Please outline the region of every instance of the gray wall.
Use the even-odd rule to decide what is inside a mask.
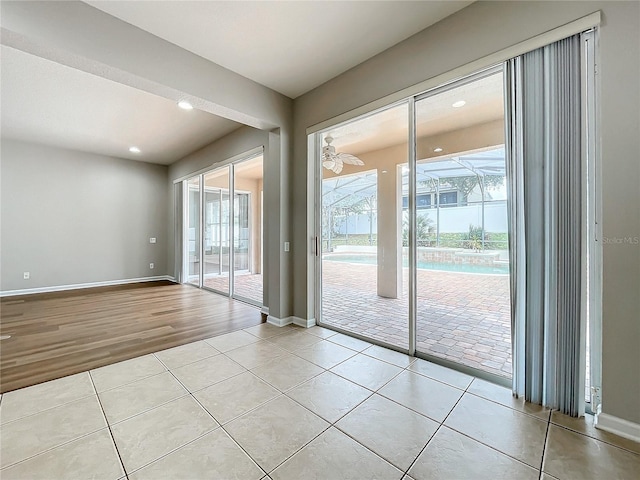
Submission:
[[[139,278],[166,274],[167,242],[167,167],[3,139],[1,145],[1,262],[0,291]],[[31,279],[23,280],[23,271],[30,271]],[[149,244],[149,236],[158,238],[155,245]],[[149,262],[155,263],[155,269],[149,270]]]
[[[314,207],[307,155],[307,128],[406,88],[465,65],[598,10],[602,10],[603,22],[600,30],[601,132],[604,236],[609,238],[640,237],[640,145],[639,141],[640,121],[639,79],[640,75],[640,5],[636,2],[478,2],[350,70],[296,100],[294,104],[293,219],[294,226],[294,315],[304,318],[313,318],[313,265],[309,245],[314,226],[307,212]],[[640,424],[640,376],[637,369],[640,364],[640,245],[611,244],[604,245],[603,340],[603,408],[606,413]]]
[[[232,132],[224,137],[181,159],[169,166],[168,179],[172,184],[174,180],[188,176],[195,172],[203,170],[246,152],[254,148],[266,145],[268,138],[267,132],[246,126],[244,126]]]

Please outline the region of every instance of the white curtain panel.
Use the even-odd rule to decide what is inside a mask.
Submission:
[[[505,87],[507,119],[507,167],[509,198],[508,207],[510,242],[513,364],[513,390],[516,395],[573,416],[584,414],[585,350],[585,294],[582,282],[584,265],[582,252],[583,218],[583,133],[581,37],[576,35],[507,61],[505,72]]]

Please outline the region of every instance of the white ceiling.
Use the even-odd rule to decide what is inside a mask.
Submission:
[[[197,110],[186,111],[179,108],[173,101],[2,45],[1,94],[1,127],[2,137],[111,156],[162,164],[170,164],[238,128],[240,124]],[[142,150],[140,154],[129,153],[128,148],[135,145]]]
[[[288,96],[296,97],[468,5],[472,1],[301,1],[87,1],[90,5]],[[2,98],[0,116],[2,137],[160,164],[170,164],[238,128],[240,124],[197,110],[183,111],[172,101],[2,45],[2,60],[0,94]],[[132,154],[128,150],[133,144],[141,149],[141,154]]]
[[[90,5],[203,57],[213,62],[292,98],[297,97],[472,3],[472,1],[239,1],[111,1],[85,1]]]
[[[429,137],[494,121],[504,119],[503,94],[503,82],[502,71],[478,80],[446,90],[416,102],[416,128],[418,137]],[[408,106],[403,104],[348,123],[327,132],[334,138],[332,143],[338,151],[356,155],[375,150],[406,143],[408,139]],[[465,105],[455,109],[452,104],[461,100],[466,101]]]

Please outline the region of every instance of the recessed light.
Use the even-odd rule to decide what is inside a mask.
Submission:
[[[459,100],[452,104],[452,107],[457,108],[459,108],[465,105],[466,103],[467,102],[463,100]]]
[[[182,109],[187,110],[192,110],[193,108],[193,106],[187,101],[183,101],[185,100],[178,102],[178,106]]]
[[[443,151],[444,150],[440,147],[438,147],[434,149],[434,152],[438,153]]]
[[[381,173],[384,174],[388,173],[388,171],[386,170],[382,170]]]
[[[138,147],[134,146],[132,146],[129,148],[129,152],[134,153],[141,153],[141,151]]]

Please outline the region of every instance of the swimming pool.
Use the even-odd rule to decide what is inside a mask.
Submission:
[[[418,269],[465,273],[491,274],[508,275],[509,271],[508,265],[493,266],[489,266],[470,264],[453,264],[447,263],[425,262],[420,261],[417,266]],[[330,261],[361,264],[374,265],[378,264],[376,255],[364,254],[328,254],[323,256],[323,261]],[[408,261],[405,257],[402,262],[404,267],[408,267]]]

